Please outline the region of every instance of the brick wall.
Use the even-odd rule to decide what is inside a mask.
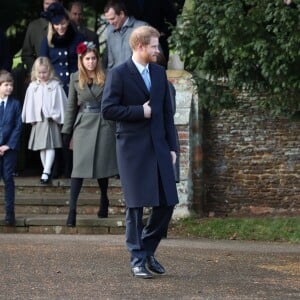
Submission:
[[[174,213],[175,218],[195,214],[199,216],[208,215],[234,215],[300,213],[300,121],[292,121],[287,118],[274,118],[257,107],[254,100],[244,95],[239,100],[239,108],[222,111],[215,116],[204,115],[199,106],[197,94],[194,87],[191,74],[184,71],[168,71],[168,78],[173,82],[177,93],[176,98],[177,108],[175,118],[175,122],[180,138],[180,161],[181,181],[177,185],[180,202]]]
[[[300,213],[300,122],[292,121],[286,118],[272,118],[267,112],[263,112],[255,106],[253,99],[242,97],[240,101],[240,109],[224,110],[216,116],[205,116],[203,129],[204,169],[204,191],[203,206],[205,211],[213,214],[259,214],[270,213],[274,214],[287,213]]]

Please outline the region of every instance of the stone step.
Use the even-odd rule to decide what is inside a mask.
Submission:
[[[47,234],[45,233],[56,234],[120,234],[125,232],[125,215],[111,215],[107,218],[98,218],[95,214],[94,216],[88,215],[78,215],[77,218],[76,227],[72,228],[66,226],[67,215],[60,214],[54,215],[16,215],[16,226],[6,226],[4,222],[4,214],[0,214],[0,233],[40,233]]]
[[[69,209],[70,183],[70,179],[53,179],[49,185],[41,185],[39,181],[39,177],[15,177],[16,194],[15,201],[16,227],[5,226],[4,219],[4,186],[2,181],[0,184],[0,232],[48,233],[107,234],[117,234],[124,233],[125,229],[125,208],[121,186],[119,179],[110,179],[108,192],[108,196],[110,201],[109,212],[109,217],[104,219],[98,219],[97,214],[99,207],[100,193],[97,181],[89,179],[84,180],[77,204],[77,223],[75,228],[70,228],[65,226]]]
[[[15,181],[16,193],[20,193],[24,192],[29,193],[48,193],[54,190],[58,193],[64,193],[70,189],[70,179],[53,179],[48,185],[40,184],[40,177],[15,177]],[[85,192],[87,191],[92,192],[99,193],[99,188],[96,179],[84,179],[81,192]],[[120,191],[121,187],[120,180],[113,178],[109,180],[109,189],[113,191]],[[2,180],[0,183],[0,193],[4,193],[4,185]]]
[[[49,205],[61,206],[68,205],[70,196],[70,192],[63,194],[53,192],[51,193],[32,194],[22,193],[16,193],[15,200],[16,205]],[[99,205],[100,198],[100,194],[96,193],[85,192],[81,192],[78,199],[78,205]],[[114,194],[113,192],[109,190],[108,195],[109,200],[111,204],[123,206],[124,204],[123,199],[120,199],[119,195]],[[4,204],[4,195],[0,192],[0,204]]]
[[[15,180],[16,191],[15,202],[15,208],[16,214],[67,214],[68,210],[70,193],[70,179],[60,179],[54,180],[48,185],[40,185],[38,177],[31,177],[27,178],[21,177],[17,177]],[[99,209],[100,195],[99,187],[96,180],[85,179],[79,196],[77,205],[78,209],[78,214],[88,214],[95,215]],[[123,195],[119,180],[111,179],[108,190],[108,195],[110,203],[109,212],[114,215],[117,214],[124,214],[125,210]],[[4,186],[2,182],[0,185],[0,213],[4,213]]]

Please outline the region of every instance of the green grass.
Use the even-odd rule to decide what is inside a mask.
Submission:
[[[170,227],[171,232],[184,236],[204,238],[219,239],[253,240],[262,241],[283,241],[296,243],[300,243],[300,216],[295,217],[274,217],[240,218],[202,218],[200,219],[191,217],[191,218],[182,219],[173,223]]]

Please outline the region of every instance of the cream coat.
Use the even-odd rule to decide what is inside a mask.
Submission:
[[[60,124],[64,124],[64,112],[67,102],[67,98],[64,91],[62,86],[59,81],[55,80],[51,80],[45,84],[42,84],[38,81],[34,81],[30,83],[27,89],[24,101],[22,113],[22,119],[23,123],[32,123],[39,122],[43,121],[43,117],[53,119],[56,123]]]

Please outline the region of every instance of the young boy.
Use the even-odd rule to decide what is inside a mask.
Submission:
[[[21,110],[20,102],[12,97],[11,94],[13,90],[13,78],[11,74],[5,70],[0,70],[0,178],[3,178],[5,189],[5,211],[6,209],[5,223],[11,226],[15,224],[15,214],[14,210],[15,190],[14,179],[13,174],[15,170],[17,159],[17,151],[19,146],[19,142],[22,129]]]

